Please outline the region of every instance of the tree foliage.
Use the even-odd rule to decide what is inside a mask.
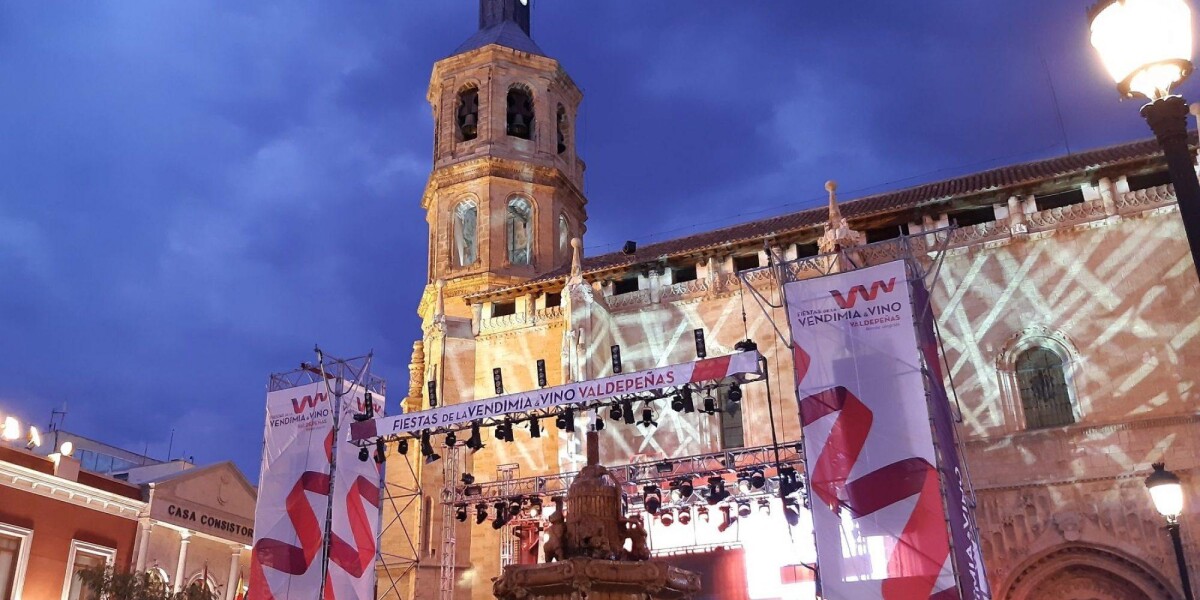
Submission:
[[[194,582],[177,593],[169,586],[148,572],[119,572],[104,566],[81,569],[78,574],[83,586],[90,591],[93,597],[101,597],[111,600],[217,600],[217,595],[209,591],[200,581]]]

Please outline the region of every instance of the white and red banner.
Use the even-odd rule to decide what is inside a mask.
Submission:
[[[785,296],[794,344],[793,351],[822,597],[828,600],[960,600],[934,443],[906,267],[900,261],[835,275],[785,284]]]
[[[365,408],[362,388],[335,379],[268,393],[264,451],[257,500],[248,600],[301,600],[322,598],[333,600],[367,599],[374,597],[376,544],[380,523],[380,466],[373,460],[359,461],[359,448],[346,441],[344,435],[355,414]],[[383,396],[374,395],[375,410],[382,412]],[[328,533],[328,562],[324,551]]]
[[[380,435],[411,434],[426,429],[459,426],[476,420],[502,417],[507,414],[600,400],[622,395],[639,393],[691,383],[723,379],[730,376],[758,373],[760,354],[756,351],[746,351],[729,355],[617,375],[599,379],[504,395],[492,398],[439,406],[441,407],[353,424],[351,428],[351,441],[368,440]]]
[[[331,450],[334,437],[334,405],[323,381],[302,386],[268,393],[264,449],[255,516],[255,538],[251,558],[249,600],[302,600],[319,598],[322,585],[321,561],[328,501]]]

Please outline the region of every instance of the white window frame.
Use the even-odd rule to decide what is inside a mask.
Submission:
[[[68,555],[67,565],[63,589],[61,597],[62,600],[68,600],[74,573],[74,568],[77,555],[80,552],[97,556],[104,558],[107,567],[112,567],[115,561],[117,551],[115,549],[91,543],[81,541],[76,539],[72,539],[70,551]]]
[[[18,538],[20,545],[18,550],[12,590],[12,597],[18,599],[22,597],[23,587],[26,572],[28,567],[28,563],[32,541],[33,531],[31,530],[0,522],[0,534],[12,537]]]

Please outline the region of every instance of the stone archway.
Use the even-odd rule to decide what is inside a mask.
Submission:
[[[1026,561],[997,598],[1009,600],[1173,600],[1179,598],[1176,589],[1151,568],[1116,551],[1097,547],[1072,545],[1055,549]]]

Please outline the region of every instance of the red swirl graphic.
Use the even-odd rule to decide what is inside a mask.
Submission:
[[[300,477],[287,496],[285,504],[286,512],[301,545],[295,546],[277,539],[269,538],[260,539],[253,547],[251,558],[251,577],[248,600],[273,600],[274,597],[266,580],[264,569],[268,567],[292,575],[306,573],[321,550],[322,526],[307,497],[306,492],[324,495],[329,493],[329,475],[307,470]]]
[[[817,497],[836,512],[845,506],[855,518],[868,515],[917,494],[917,502],[888,560],[888,578],[882,582],[883,597],[888,600],[906,600],[930,598],[944,564],[949,556],[949,543],[942,512],[938,472],[925,459],[914,457],[901,460],[861,476],[852,482],[846,483],[852,468],[858,460],[873,422],[873,412],[847,388],[839,386],[805,397],[800,403],[801,422],[804,427],[829,414],[838,413],[828,438],[810,471],[810,487]],[[798,383],[803,377],[799,364],[807,370],[808,360],[798,364]]]
[[[350,544],[331,531],[330,562],[339,566],[354,578],[360,578],[374,563],[376,553],[375,540],[366,506],[370,505],[377,512],[380,507],[380,490],[377,484],[364,476],[358,476],[347,493],[346,504],[351,531],[354,543]]]

